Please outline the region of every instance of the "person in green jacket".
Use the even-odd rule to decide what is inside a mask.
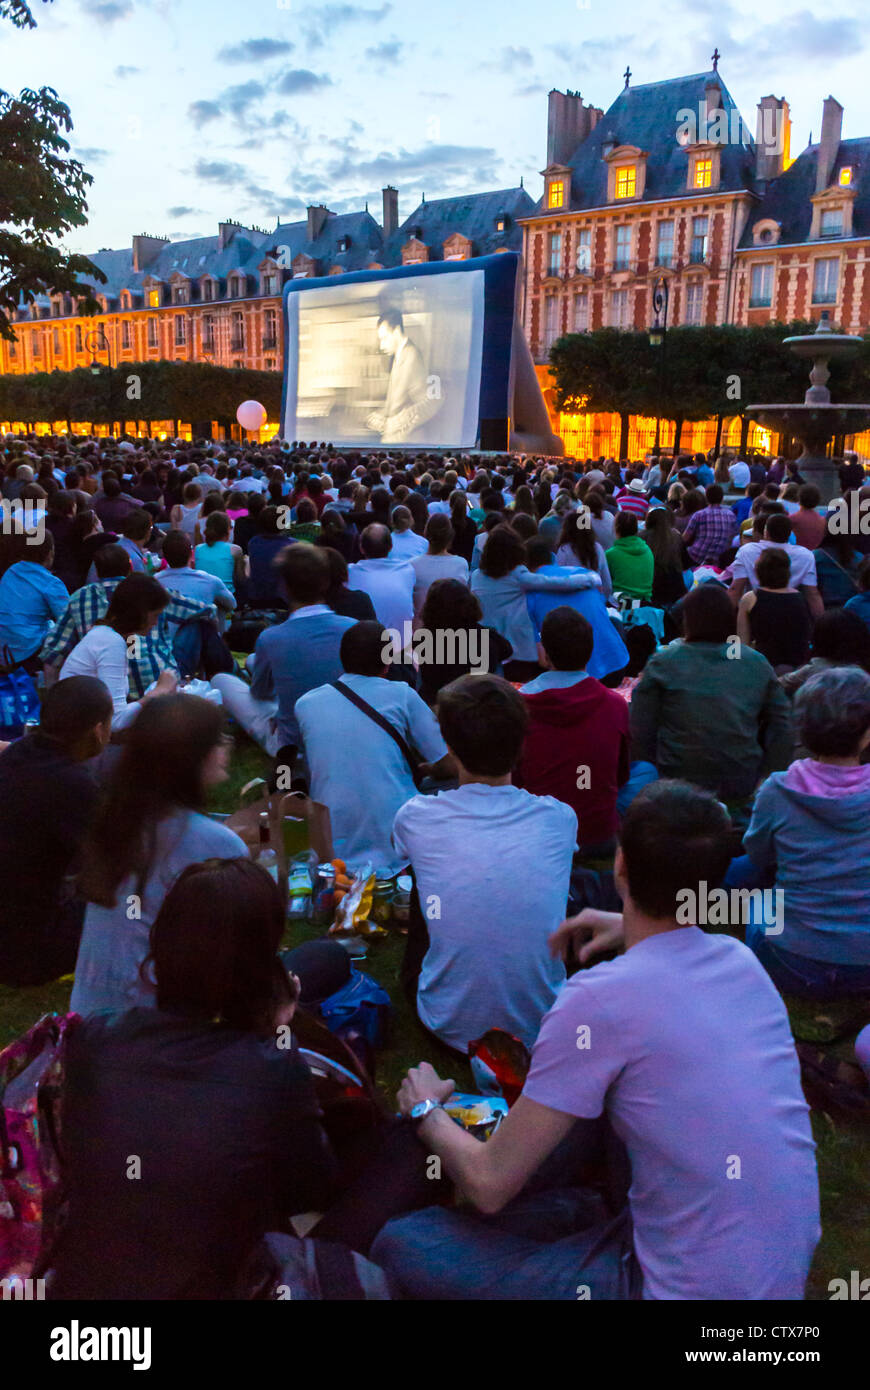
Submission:
[[[726,590],[714,581],[693,588],[682,604],[684,636],[652,655],[633,694],[630,709],[632,759],[653,762],[662,778],[681,778],[715,793],[723,802],[738,803],[750,798],[760,779],[789,766],[793,753],[790,705],[773,669],[765,657],[732,634],[736,619]]]
[[[654,557],[650,548],[638,534],[638,518],[630,512],[618,511],[614,521],[614,543],[605,553],[613,584],[614,591],[620,591],[634,598],[651,601],[654,566]]]

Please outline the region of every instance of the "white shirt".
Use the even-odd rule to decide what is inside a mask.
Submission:
[[[409,861],[392,846],[391,831],[396,812],[417,793],[408,763],[395,741],[368,716],[328,684],[306,693],[294,705],[311,776],[311,797],[329,807],[334,851],[355,872],[367,864],[389,875],[398,873]],[[387,719],[425,762],[437,762],[448,752],[432,712],[408,683],[344,673],[339,679]]]
[[[384,626],[402,632],[404,623],[413,620],[413,596],[415,573],[410,563],[404,559],[395,559],[390,556],[385,558],[363,560],[349,566],[348,588],[368,593],[374,606],[377,619]]]
[[[413,597],[415,617],[420,617],[429,588],[438,579],[455,579],[467,585],[469,581],[469,567],[467,561],[461,556],[449,555],[431,555],[427,553],[415,558],[412,562],[415,578]]]
[[[552,797],[538,797],[520,788],[473,783],[429,797],[417,796],[401,808],[394,821],[393,838],[398,856],[412,864],[430,940],[418,983],[417,1008],[423,1024],[450,1045],[464,1051],[470,1042],[497,1026],[531,1044],[565,977],[563,962],[551,958],[546,941],[564,918],[578,820],[572,808]]]
[[[732,579],[746,579],[753,590],[758,588],[756,565],[759,557],[763,550],[776,546],[775,542],[765,539],[760,541],[750,542],[739,548],[730,567]],[[777,547],[786,551],[790,561],[790,584],[796,588],[803,585],[817,586],[817,579],[815,559],[812,551],[799,545],[787,544]]]
[[[728,470],[733,486],[737,488],[744,488],[748,486],[751,480],[751,474],[748,466],[743,460],[737,460],[729,466]]]
[[[428,550],[428,542],[424,537],[409,529],[403,532],[396,531],[392,532],[392,548],[390,554],[390,558],[400,559],[409,561]]]
[[[128,726],[139,712],[140,702],[128,703],[128,646],[124,638],[112,628],[104,624],[97,624],[89,630],[69,654],[61,669],[59,680],[79,675],[93,676],[101,680],[108,689],[113,705],[112,730],[116,731]]]

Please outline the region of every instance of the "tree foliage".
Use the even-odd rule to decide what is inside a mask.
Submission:
[[[53,88],[45,87],[38,90],[26,89],[17,96],[0,88],[0,338],[13,339],[12,317],[22,302],[31,303],[38,294],[69,293],[79,300],[85,313],[98,309],[89,287],[81,282],[80,275],[103,283],[106,277],[87,257],[67,252],[58,241],[72,229],[87,224],[86,190],[93,180],[79,161],[68,157],[70,148],[64,134],[72,129],[71,113]],[[25,0],[0,0],[0,18],[9,19],[18,28],[35,28],[32,12]]]

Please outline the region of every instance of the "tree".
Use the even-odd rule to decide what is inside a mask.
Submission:
[[[37,295],[48,293],[68,293],[80,300],[84,312],[95,312],[98,307],[90,289],[78,279],[83,274],[103,284],[105,276],[87,257],[66,252],[56,241],[74,228],[87,224],[86,190],[93,180],[79,161],[67,158],[70,147],[63,133],[72,130],[71,112],[51,87],[23,90],[18,97],[0,88],[0,337],[14,339],[13,317],[21,302],[32,303]],[[0,0],[0,18],[10,19],[17,28],[34,28],[36,23],[26,0]]]

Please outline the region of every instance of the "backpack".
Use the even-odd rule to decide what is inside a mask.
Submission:
[[[59,1123],[63,1070],[63,1045],[78,1015],[53,1013],[43,1016],[23,1037],[8,1045],[0,1054],[0,1278],[28,1278],[42,1273],[48,1266],[62,1204]]]

